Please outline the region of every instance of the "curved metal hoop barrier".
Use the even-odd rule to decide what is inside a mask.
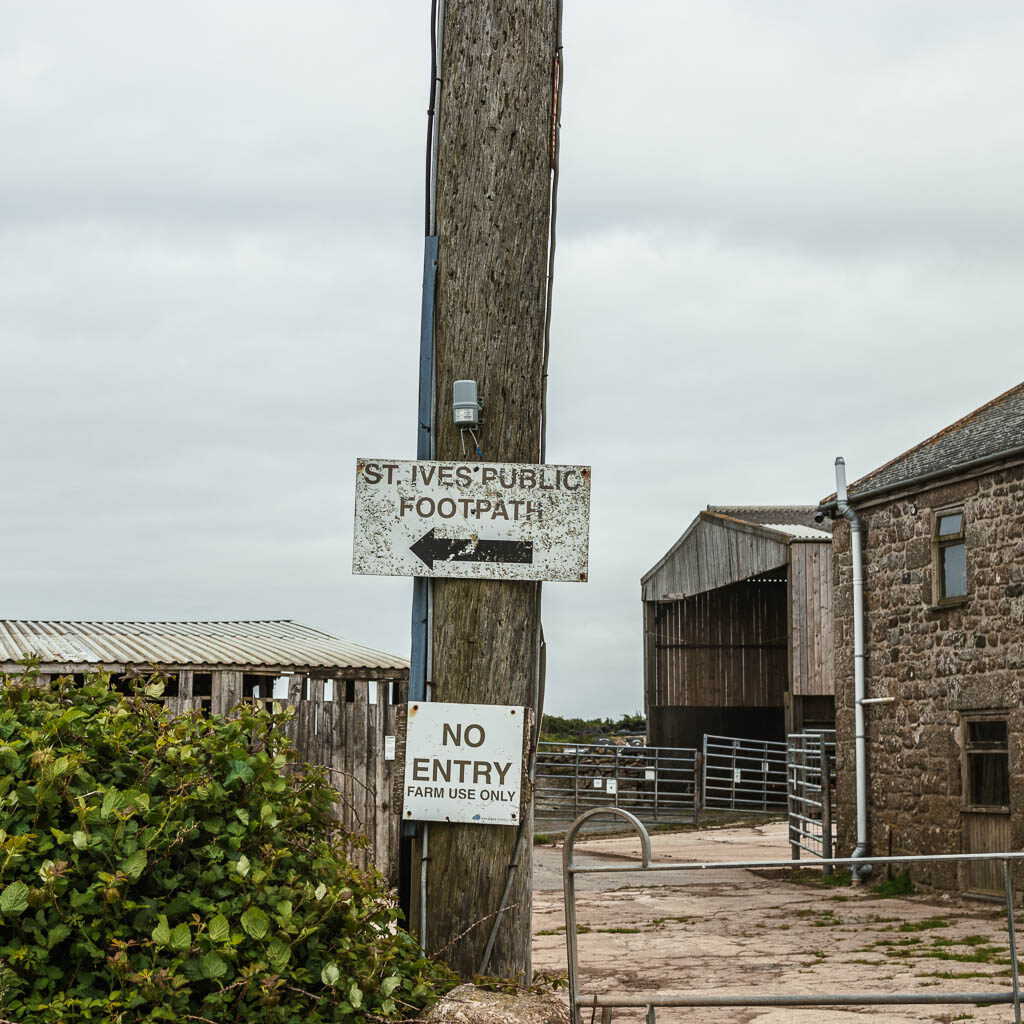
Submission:
[[[1021,1024],[1021,992],[1016,949],[1013,898],[1012,864],[1024,860],[1024,853],[1004,852],[998,853],[847,858],[832,858],[812,861],[778,860],[651,864],[651,840],[645,827],[637,817],[622,808],[606,807],[588,811],[575,820],[566,835],[563,853],[563,876],[570,1001],[572,1024],[581,1024],[581,1010],[600,1010],[603,1024],[611,1021],[613,1008],[646,1008],[648,1024],[655,1024],[657,1007],[768,1006],[794,1007],[941,1004],[1012,1004],[1017,1024]],[[1002,861],[1003,869],[1012,984],[1010,991],[921,993],[846,993],[824,994],[790,993],[768,994],[716,994],[696,991],[586,994],[580,993],[575,883],[576,875],[724,869],[838,867],[859,865],[914,864],[944,862],[994,861]],[[612,815],[622,818],[640,838],[641,852],[639,862],[619,866],[579,866],[574,862],[575,842],[585,822],[598,815]]]

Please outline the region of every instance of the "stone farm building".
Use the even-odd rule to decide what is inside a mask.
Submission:
[[[42,676],[70,675],[80,680],[86,673],[106,670],[123,686],[123,677],[160,671],[170,678],[163,697],[168,708],[178,714],[193,708],[225,714],[241,700],[277,701],[297,708],[288,730],[303,760],[327,766],[339,796],[337,809],[345,824],[369,836],[374,859],[386,877],[394,877],[397,870],[398,819],[390,810],[391,762],[385,759],[384,736],[394,734],[394,705],[406,699],[409,669],[408,661],[291,621],[201,621],[149,622],[0,620],[0,672],[22,672],[18,660],[29,654],[39,659]]]
[[[1024,389],[1022,383],[849,486],[849,502],[862,523],[864,581],[867,802],[870,843],[874,853],[920,854],[1020,850],[1024,845]],[[845,519],[836,517],[833,533],[835,665],[838,743],[838,815],[841,855],[848,855],[855,842],[853,611],[850,529]],[[918,881],[979,892],[1003,891],[1001,867],[914,867]],[[822,503],[823,510],[835,510],[833,495]]]
[[[642,580],[645,700],[650,744],[662,746],[701,747],[703,734],[781,741],[788,732],[833,726],[834,712],[831,667],[831,523],[816,524],[814,506],[707,507]]]

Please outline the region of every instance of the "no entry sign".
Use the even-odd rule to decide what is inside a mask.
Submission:
[[[404,773],[401,779],[402,820],[444,821],[483,824],[518,824],[529,800],[523,786],[530,709],[516,706],[415,702],[408,704],[404,732]]]
[[[586,581],[588,570],[590,467],[472,462],[468,463],[359,459],[356,468],[353,573],[362,574],[499,579]]]

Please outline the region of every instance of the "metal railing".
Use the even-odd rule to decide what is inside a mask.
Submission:
[[[703,745],[703,806],[708,809],[756,812],[785,812],[787,808],[787,775],[786,744],[782,742],[705,735]]]
[[[787,755],[788,814],[789,838],[793,859],[800,859],[801,851],[815,857],[831,859],[834,847],[835,830],[832,795],[835,782],[835,730],[821,730],[789,735]],[[831,868],[826,868],[825,875],[831,874]]]
[[[655,1024],[656,1007],[759,1006],[830,1006],[954,1004],[1011,1004],[1014,1008],[1016,1024],[1021,1024],[1021,991],[1016,948],[1011,864],[1024,861],[1024,853],[1007,852],[976,854],[835,858],[816,862],[822,866],[841,866],[1002,860],[1003,868],[1012,988],[1008,991],[971,992],[841,993],[716,994],[701,992],[580,993],[575,884],[576,875],[674,871],[704,871],[710,869],[794,868],[803,866],[799,860],[770,860],[693,863],[652,863],[651,839],[641,821],[621,808],[592,809],[579,817],[568,830],[563,850],[563,878],[571,1024],[581,1024],[581,1009],[602,1010],[602,1022],[610,1022],[613,1008],[646,1008],[648,1024]],[[623,818],[638,835],[641,845],[640,864],[579,866],[574,862],[575,842],[582,825],[599,814],[611,814]]]
[[[644,821],[697,821],[699,813],[699,755],[694,748],[681,748],[542,742],[538,746],[534,791],[534,815],[537,822],[563,821],[566,825],[587,809],[609,806],[627,808]]]

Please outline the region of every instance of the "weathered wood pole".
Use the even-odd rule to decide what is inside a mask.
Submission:
[[[484,461],[537,463],[540,451],[545,298],[549,228],[557,0],[445,0],[437,182],[438,267],[435,311],[436,457],[444,461],[471,458],[450,418],[452,381],[475,378],[484,404],[480,438]],[[433,699],[448,702],[531,705],[538,669],[540,583],[438,579],[434,581]],[[425,949],[437,952],[465,979],[477,971],[504,888],[516,838],[515,827],[430,824]],[[531,976],[532,814],[522,856],[487,971],[503,977]],[[419,921],[420,847],[416,843],[412,863],[412,922]]]

